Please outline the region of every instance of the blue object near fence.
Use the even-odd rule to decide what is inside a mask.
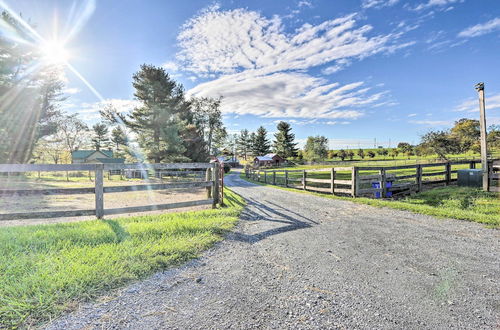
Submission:
[[[381,182],[379,181],[375,182],[372,182],[372,188],[379,189],[381,188]],[[381,191],[377,191],[374,193],[374,197],[377,198],[381,198],[382,194],[382,192]],[[386,188],[391,188],[392,186],[393,181],[392,180],[390,181],[386,181]],[[387,190],[386,197],[392,197],[392,192]]]

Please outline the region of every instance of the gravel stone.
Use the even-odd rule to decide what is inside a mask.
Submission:
[[[181,268],[160,272],[143,281],[129,285],[104,302],[89,303],[49,324],[47,329],[225,329],[229,328],[308,329],[497,329],[500,325],[500,231],[487,228],[477,223],[437,218],[396,210],[378,208],[251,184],[232,174],[225,178],[226,184],[246,199],[248,204],[236,229],[220,244]]]

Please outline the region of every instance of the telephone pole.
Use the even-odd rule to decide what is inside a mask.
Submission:
[[[483,188],[484,192],[489,190],[489,174],[488,161],[487,138],[486,125],[485,106],[484,83],[481,82],[475,85],[475,88],[478,92],[479,98],[480,120],[480,141],[481,159],[482,169],[483,177],[482,175]]]

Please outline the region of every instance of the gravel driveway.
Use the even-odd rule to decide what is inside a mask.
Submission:
[[[112,296],[103,298],[98,302],[82,306],[79,310],[52,323],[49,329],[123,329],[161,329],[264,328],[352,328],[430,329],[445,328],[500,329],[500,231],[486,228],[478,224],[454,220],[444,220],[397,210],[383,209],[255,185],[242,180],[233,174],[226,177],[226,184],[247,200],[248,205],[236,230],[223,242],[200,258],[179,269],[158,273],[143,282],[133,284]]]

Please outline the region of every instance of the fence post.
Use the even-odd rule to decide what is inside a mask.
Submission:
[[[273,179],[272,184],[275,185],[276,183],[276,171],[273,171]]]
[[[358,189],[358,171],[357,167],[353,166],[352,169],[351,188],[351,193],[352,197],[356,197],[356,196]]]
[[[264,171],[264,183],[268,184],[267,183],[267,171]]]
[[[306,170],[303,170],[302,181],[303,190],[306,190]]]
[[[451,166],[450,162],[447,162],[445,165],[445,169],[446,173],[445,175],[446,185],[450,185],[451,179]]]
[[[380,179],[381,197],[384,198],[386,197],[387,193],[386,173],[385,169],[380,169],[379,171]]]
[[[419,163],[416,168],[416,178],[417,192],[423,191],[422,190],[422,167]]]
[[[475,166],[476,164],[474,160],[470,162],[469,167],[470,169],[474,169],[477,167]]]
[[[289,171],[285,170],[285,181],[284,183],[285,187],[288,187],[288,172]]]
[[[98,219],[102,219],[104,215],[104,211],[103,180],[103,169],[104,165],[102,164],[96,164],[95,175],[95,206],[96,216]]]
[[[211,168],[207,168],[205,178],[206,181],[212,181],[212,177]],[[212,195],[213,183],[211,188],[210,186],[206,187],[207,200],[212,198]]]
[[[214,209],[219,202],[219,178],[220,172],[219,167],[219,163],[214,163],[215,165],[214,170],[214,174],[213,178],[214,182],[213,188],[214,186],[213,197],[213,207]]]
[[[331,190],[331,194],[334,195],[335,187],[335,170],[333,167],[331,170],[331,187],[330,185]]]

